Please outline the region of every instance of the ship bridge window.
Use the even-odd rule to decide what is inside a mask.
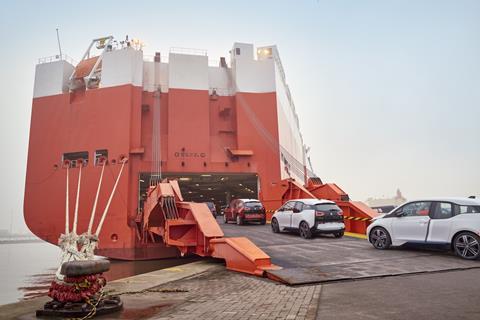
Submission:
[[[79,152],[64,153],[62,158],[62,162],[69,160],[70,162],[70,168],[74,168],[79,166],[79,161],[77,160],[82,160],[83,164],[85,167],[88,163],[89,156],[87,151],[81,151]]]
[[[235,55],[240,55],[240,48],[235,48]]]
[[[263,58],[268,57],[272,57],[272,49],[270,48],[260,48],[258,49],[257,50],[257,54],[258,56]]]
[[[104,159],[108,159],[108,150],[106,149],[95,150],[95,166],[101,166],[102,164],[101,160]]]

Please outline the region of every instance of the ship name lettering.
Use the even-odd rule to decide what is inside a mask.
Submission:
[[[176,157],[183,157],[200,158],[204,158],[206,157],[206,153],[202,152],[175,152],[174,155]]]

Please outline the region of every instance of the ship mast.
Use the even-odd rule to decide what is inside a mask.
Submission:
[[[59,50],[59,59],[62,59],[62,53],[60,41],[59,34],[59,30],[60,29],[56,28],[57,41]]]

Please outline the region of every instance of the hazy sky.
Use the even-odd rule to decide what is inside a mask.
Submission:
[[[1,66],[0,89],[1,179],[0,228],[9,228],[12,220],[14,230],[23,230],[23,196],[34,73],[37,58],[57,54],[55,27],[60,28],[63,51],[78,61],[92,38],[111,34],[122,39],[126,34],[146,41],[146,55],[159,50],[165,55],[170,47],[207,48],[211,60],[227,55],[234,41],[253,43],[258,46],[277,44],[299,116],[305,143],[310,146],[314,169],[325,181],[337,183],[355,199],[364,200],[368,197],[392,196],[399,187],[408,199],[426,196],[463,196],[480,193],[480,1],[366,0],[336,1],[306,1],[76,1],[21,1],[2,2],[0,12]]]

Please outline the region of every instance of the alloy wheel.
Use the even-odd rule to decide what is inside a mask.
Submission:
[[[305,239],[307,239],[311,238],[312,234],[310,229],[307,223],[306,222],[302,222],[299,227],[299,232],[301,237]]]
[[[389,237],[386,231],[382,228],[377,228],[372,231],[370,238],[370,241],[375,248],[378,249],[385,249],[389,247],[390,243]]]
[[[454,245],[456,250],[457,254],[466,259],[475,259],[479,256],[480,250],[480,244],[478,240],[471,234],[463,233],[457,237]]]
[[[272,231],[275,233],[278,233],[280,231],[277,219],[273,218],[275,219],[272,219],[271,224]]]

